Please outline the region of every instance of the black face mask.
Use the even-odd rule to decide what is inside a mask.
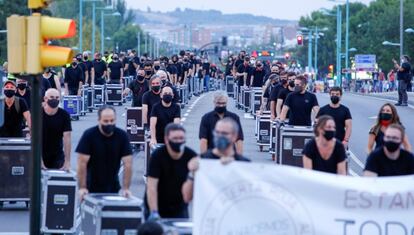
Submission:
[[[15,95],[15,91],[13,90],[4,90],[4,94],[7,98],[11,98]]]
[[[153,91],[157,93],[160,91],[161,87],[162,86],[153,86],[151,87],[152,91]]]
[[[287,84],[287,80],[282,79],[281,82],[282,85],[286,85]]]
[[[168,80],[161,80],[161,82],[162,86],[166,85],[167,81]]]
[[[336,96],[332,96],[330,97],[332,104],[338,104],[340,100],[340,97]]]
[[[146,78],[144,76],[138,75],[137,78],[138,81],[142,81]]]
[[[82,58],[81,59],[80,57],[75,59],[79,62],[83,61],[82,60]]]
[[[384,145],[387,150],[392,153],[392,152],[396,152],[400,147],[401,143],[398,143],[390,141],[384,141]]]
[[[222,114],[226,112],[226,106],[216,106],[215,108],[215,112],[220,113],[218,114]]]
[[[302,87],[300,86],[295,86],[294,89],[294,91],[298,93],[302,92]]]
[[[325,139],[329,141],[333,139],[335,136],[336,132],[334,131],[328,130],[323,131],[325,132],[323,136],[324,136]]]
[[[172,150],[177,153],[181,153],[184,152],[185,144],[185,142],[176,142],[168,141],[169,144]]]
[[[77,66],[77,63],[76,62],[72,62],[72,66],[75,67]]]
[[[17,87],[19,90],[23,90],[26,89],[27,85],[24,83],[19,83],[18,85],[17,83]]]
[[[173,98],[173,96],[171,95],[163,95],[162,100],[166,103],[168,104],[172,102]]]
[[[392,118],[392,114],[388,113],[380,113],[380,120],[383,121],[390,121]]]
[[[88,60],[88,56],[85,56],[83,57],[85,61]]]
[[[102,131],[107,135],[109,135],[113,134],[113,133],[115,129],[115,124],[108,124],[106,125],[102,125]]]
[[[47,102],[48,106],[53,109],[58,107],[59,103],[59,100],[55,99],[48,99]]]
[[[231,143],[229,139],[228,139],[224,136],[215,136],[214,139],[214,143],[215,149],[216,147],[219,151],[223,151],[225,150],[229,147]]]
[[[289,86],[292,88],[296,87],[295,86],[294,81],[289,81]]]
[[[155,65],[154,68],[155,70],[159,70],[160,68],[160,66],[159,65]]]
[[[150,76],[152,73],[152,71],[150,70],[146,70],[145,72],[146,76]]]

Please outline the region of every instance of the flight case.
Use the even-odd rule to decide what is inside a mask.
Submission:
[[[271,124],[270,115],[261,115],[256,119],[258,120],[257,125],[257,131],[258,135],[257,140],[257,144],[259,145],[260,151],[263,151],[263,147],[265,146],[270,147],[270,136]]]
[[[227,76],[226,79],[226,90],[229,97],[234,97],[235,92],[234,91],[234,77],[232,76]]]
[[[165,232],[165,234],[184,235],[192,235],[192,233],[193,223],[188,219],[161,219],[159,222],[162,226]]]
[[[93,104],[94,108],[98,108],[102,106],[106,103],[105,100],[105,85],[94,85],[93,88]]]
[[[80,96],[63,96],[62,102],[63,104],[63,109],[67,111],[69,113],[72,120],[79,120],[79,116],[81,115],[82,105],[82,100]]]
[[[303,167],[302,153],[303,149],[307,142],[314,138],[313,128],[310,126],[281,126],[280,129],[279,146],[277,146],[279,149],[278,156],[279,160],[278,163],[284,165]]]
[[[145,142],[145,131],[142,122],[142,108],[140,107],[129,107],[127,108],[126,109],[126,131],[129,138],[131,144],[144,144]]]
[[[123,89],[123,85],[121,84],[107,84],[106,87],[106,103],[113,104],[117,103],[118,105],[122,105],[123,101],[123,93],[122,95]]]

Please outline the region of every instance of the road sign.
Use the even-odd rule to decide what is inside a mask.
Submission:
[[[355,66],[358,71],[368,71],[375,70],[376,60],[376,55],[355,55]]]

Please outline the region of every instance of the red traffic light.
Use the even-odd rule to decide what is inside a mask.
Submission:
[[[290,56],[290,54],[289,53],[285,53],[285,59],[288,60]]]
[[[334,67],[333,65],[329,65],[329,70],[330,72],[333,71]]]
[[[303,45],[303,36],[302,35],[298,35],[297,38],[297,44],[299,45]]]

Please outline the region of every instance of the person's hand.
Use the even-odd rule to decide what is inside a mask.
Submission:
[[[95,85],[93,81],[91,84],[91,86],[94,86]]]
[[[271,114],[271,120],[275,121],[276,120],[276,116],[273,114]]]
[[[221,156],[220,161],[223,165],[226,165],[234,161],[236,159],[233,157],[222,157]]]
[[[81,89],[79,89],[77,93],[77,96],[81,96]]]
[[[60,169],[60,170],[69,171],[70,171],[71,168],[70,163],[69,161],[65,161],[63,165]]]
[[[158,211],[153,211],[149,214],[151,215],[149,216],[147,221],[156,221],[161,219],[160,215],[159,215]]]
[[[392,59],[393,63],[397,63],[397,62],[394,58]]]
[[[188,163],[188,170],[192,172],[194,172],[198,170],[199,166],[199,157],[194,157],[196,158],[192,158]]]
[[[46,166],[45,166],[43,161],[41,161],[41,169],[43,170],[47,170]]]
[[[132,194],[129,189],[121,189],[119,193],[121,196],[128,198],[132,196]]]
[[[346,151],[348,148],[348,143],[349,145],[348,141],[344,141],[346,140],[342,141],[342,143]]]
[[[85,196],[89,193],[88,190],[89,189],[84,188],[80,188],[78,192],[79,194],[79,200],[82,202]]]
[[[151,148],[155,147],[157,144],[157,140],[153,138],[152,137],[149,144]]]

